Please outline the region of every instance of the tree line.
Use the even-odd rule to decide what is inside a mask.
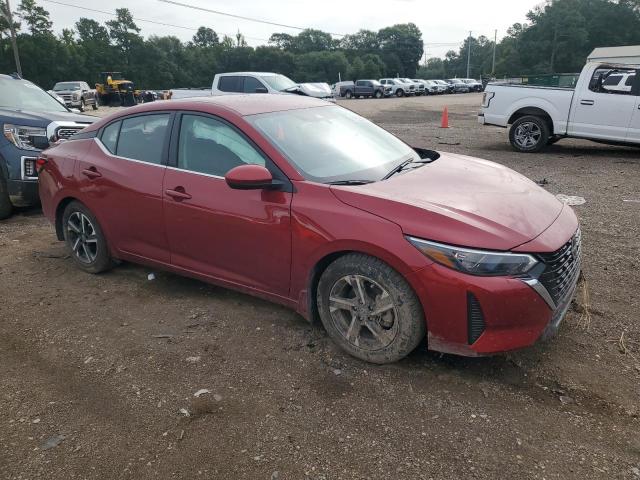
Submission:
[[[590,51],[597,46],[640,44],[640,0],[548,0],[527,14],[527,23],[515,23],[495,48],[496,60],[493,72],[494,42],[483,35],[465,40],[458,51],[449,51],[444,58],[432,58],[420,65],[424,53],[422,33],[414,23],[400,24],[374,31],[366,29],[338,38],[320,30],[306,29],[298,34],[274,33],[266,46],[250,47],[242,34],[221,37],[210,26],[200,26],[190,41],[184,42],[174,36],[151,36],[145,39],[128,8],[115,9],[114,19],[101,23],[89,18],[79,18],[73,29],[65,29],[56,36],[48,12],[34,0],[22,0],[12,15],[22,62],[23,76],[46,88],[61,80],[85,80],[91,84],[97,82],[101,71],[121,71],[139,87],[149,89],[210,86],[214,73],[247,70],[279,72],[301,82],[335,82],[340,79],[395,77],[446,78],[466,76],[468,48],[471,50],[471,76],[476,78],[492,75],[499,77],[543,73],[579,71]],[[12,72],[16,70],[11,49],[10,30],[6,12],[0,19],[0,72]],[[7,9],[4,0],[0,0],[0,7]]]

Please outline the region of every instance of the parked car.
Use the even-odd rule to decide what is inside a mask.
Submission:
[[[446,90],[442,93],[454,93],[455,90],[453,85],[443,80],[433,80],[435,83],[441,86],[445,87]]]
[[[427,95],[434,95],[446,92],[446,87],[438,85],[434,81],[430,80],[418,79],[414,79],[413,81],[420,84],[424,85],[425,93]]]
[[[98,100],[95,89],[91,89],[87,83],[82,81],[67,81],[63,82],[59,82],[54,85],[53,90],[56,94],[63,98],[66,106],[72,108],[76,108],[83,112],[84,112],[87,106],[91,106],[94,110],[98,110]]]
[[[520,152],[538,152],[548,145],[564,138],[574,137],[593,140],[602,143],[639,145],[640,141],[640,76],[636,65],[616,65],[600,62],[590,62],[585,65],[575,87],[539,87],[498,83],[490,83],[486,88],[479,120],[482,124],[509,127],[509,139],[513,147]],[[619,85],[623,77],[625,84],[624,88]],[[614,81],[608,81],[614,75]]]
[[[461,79],[463,82],[467,84],[472,92],[479,92],[483,91],[484,88],[482,82],[479,81],[474,79],[468,79],[464,78],[466,79]]]
[[[339,96],[349,99],[353,97],[358,98],[362,97],[369,98],[382,98],[391,94],[391,87],[382,85],[378,80],[356,80],[356,81],[346,85],[341,86]]]
[[[391,90],[391,95],[394,95],[398,97],[402,97],[408,95],[413,95],[415,92],[415,84],[411,89],[412,86],[403,82],[398,79],[384,78],[385,79],[380,79],[380,83],[390,88]]]
[[[64,99],[55,92],[52,90],[48,90],[47,93],[64,106],[66,106]]]
[[[37,187],[38,175],[36,161],[41,151],[57,140],[69,138],[77,132],[95,121],[95,117],[75,114],[45,91],[36,85],[16,75],[12,76],[0,74],[0,124],[4,134],[0,138],[0,219],[8,218],[14,206],[30,206],[39,202]]]
[[[334,102],[336,102],[329,85],[325,83],[305,83],[299,84],[285,76],[280,74],[265,72],[235,72],[233,73],[216,74],[213,81],[212,92],[213,96],[245,93],[273,93],[280,94],[284,93],[308,96]]]
[[[425,88],[424,84],[408,78],[399,78],[399,81],[400,80],[407,84],[415,86],[414,87],[414,92],[416,96],[420,96],[425,94]]]
[[[94,274],[111,268],[117,259],[141,263],[256,295],[291,307],[310,320],[319,319],[335,342],[350,354],[372,363],[399,361],[427,338],[430,349],[462,355],[490,354],[525,347],[554,333],[569,307],[580,271],[580,232],[574,211],[535,183],[501,165],[464,156],[411,147],[373,123],[344,108],[317,99],[283,95],[227,96],[204,99],[143,104],[101,120],[80,134],[43,152],[41,157],[40,192],[44,212],[80,269]]]
[[[462,80],[458,79],[447,79],[446,82],[450,84],[453,88],[453,93],[468,93],[472,90],[470,90],[470,86],[463,82]]]

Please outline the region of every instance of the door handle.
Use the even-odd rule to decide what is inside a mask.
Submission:
[[[589,106],[593,106],[595,103],[595,101],[593,100],[582,100],[579,102],[583,105]]]
[[[169,189],[165,190],[165,194],[170,197],[177,201],[186,200],[190,199],[193,197],[191,195],[185,192],[183,187],[177,187],[173,190]]]
[[[102,177],[101,173],[97,171],[97,169],[93,166],[86,169],[82,170],[82,174],[89,178],[89,179],[93,179],[97,178]]]

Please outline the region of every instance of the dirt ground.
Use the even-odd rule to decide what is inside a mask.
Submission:
[[[95,277],[77,270],[38,209],[25,210],[0,224],[0,474],[2,479],[416,479],[504,478],[533,479],[640,479],[640,170],[640,150],[563,140],[540,155],[517,154],[508,145],[505,130],[479,126],[475,119],[481,96],[473,95],[379,100],[354,100],[342,103],[418,146],[472,155],[500,162],[544,184],[548,191],[585,197],[586,203],[575,208],[583,225],[585,282],[556,339],[524,351],[490,358],[469,359],[431,353],[422,348],[398,364],[380,367],[362,363],[338,351],[319,326],[312,326],[291,311],[248,296],[162,272],[148,281],[149,269],[127,264]],[[452,129],[438,129],[442,106],[449,105]],[[211,390],[197,399],[193,394],[202,389]]]

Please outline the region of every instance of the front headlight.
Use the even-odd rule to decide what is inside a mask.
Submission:
[[[73,99],[75,100],[79,100],[80,98],[80,94],[76,92],[74,93],[73,94]]]
[[[41,150],[35,146],[34,137],[42,137],[47,138],[46,130],[42,128],[27,126],[23,126],[8,124],[4,124],[4,137],[19,149],[28,150]]]
[[[528,254],[521,254],[506,252],[494,252],[470,249],[442,244],[413,237],[406,237],[408,241],[429,258],[442,265],[468,274],[482,276],[504,276],[521,275],[531,270],[538,262],[534,257]]]

